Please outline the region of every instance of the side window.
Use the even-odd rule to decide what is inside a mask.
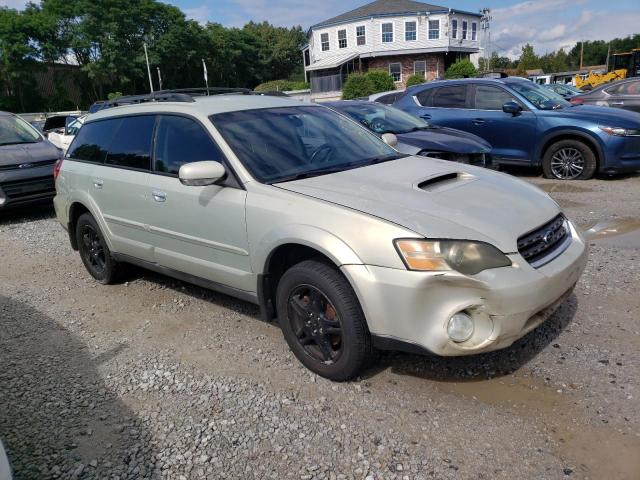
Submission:
[[[393,93],[381,96],[375,100],[378,104],[379,103],[387,105],[392,105],[399,97],[404,92],[401,92],[397,93]]]
[[[105,120],[88,123],[82,126],[70,147],[67,156],[71,159],[81,160],[98,163],[104,163],[109,147],[121,121],[120,119],[114,119],[112,120]]]
[[[467,88],[462,85],[454,85],[456,86],[441,87],[436,90],[433,97],[433,107],[446,108],[466,108],[466,94]]]
[[[417,99],[421,106],[428,107],[434,106],[432,104],[434,89],[427,89],[418,93],[416,96]]]
[[[150,115],[144,116],[139,116],[125,117],[120,120],[120,125],[110,146],[105,164],[117,166],[147,170],[151,170],[151,146],[156,116]]]
[[[185,117],[165,115],[160,117],[157,128],[154,158],[154,171],[177,175],[182,164],[200,161],[223,161],[223,155],[219,147],[215,144],[201,125],[195,121]]]
[[[502,110],[504,104],[511,101],[516,101],[514,97],[506,91],[498,87],[482,85],[476,86],[475,101],[475,108],[481,110]]]
[[[640,81],[632,81],[634,82],[623,83],[608,89],[605,91],[609,94],[628,95],[636,95],[640,93]]]

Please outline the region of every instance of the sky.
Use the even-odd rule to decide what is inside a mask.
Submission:
[[[524,43],[531,43],[539,55],[560,48],[570,49],[580,40],[607,40],[640,32],[640,7],[637,0],[510,0],[503,1],[487,0],[432,0],[427,2],[453,8],[475,12],[484,7],[492,8],[491,39],[491,50],[496,50],[499,54],[517,58]],[[279,26],[301,25],[305,29],[316,23],[367,3],[367,0],[163,0],[181,8],[189,18],[202,22],[217,22],[227,26],[241,26],[250,20],[259,21],[265,20]],[[25,0],[0,0],[0,6],[20,8],[26,4]]]

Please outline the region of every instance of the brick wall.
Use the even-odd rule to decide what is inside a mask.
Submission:
[[[426,61],[426,72],[427,80],[434,80],[438,78],[444,78],[445,64],[444,54],[419,54],[415,55],[405,55],[370,58],[368,65],[368,70],[377,69],[389,71],[389,64],[394,63],[401,63],[402,67],[402,82],[397,82],[397,86],[404,86],[407,79],[414,74],[414,61]]]

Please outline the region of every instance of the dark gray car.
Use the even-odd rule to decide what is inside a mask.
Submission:
[[[32,203],[51,200],[55,194],[53,174],[54,165],[61,155],[61,151],[48,141],[33,127],[27,122],[15,115],[0,111],[0,210]]]
[[[580,104],[606,106],[640,112],[640,77],[635,77],[602,85],[589,92],[570,98],[571,104]]]

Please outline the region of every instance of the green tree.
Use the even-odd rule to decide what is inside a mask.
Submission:
[[[522,52],[517,64],[517,69],[519,74],[522,75],[526,74],[526,71],[529,70],[540,68],[540,60],[536,54],[532,45],[528,43],[522,47]]]
[[[363,73],[351,73],[348,77],[343,86],[342,98],[346,100],[359,98],[362,97],[367,97],[375,92],[375,87],[371,79],[371,77]]]
[[[452,64],[445,72],[445,78],[449,79],[462,78],[472,78],[477,76],[477,71],[475,67],[472,62],[467,59],[461,59]]]
[[[375,93],[393,90],[395,90],[395,84],[393,79],[389,73],[383,70],[374,70],[367,71],[366,75],[369,79],[372,85],[374,90],[371,94]]]
[[[418,85],[426,82],[424,75],[418,74],[414,74],[409,77],[406,82],[406,86],[407,88],[414,85]]]

